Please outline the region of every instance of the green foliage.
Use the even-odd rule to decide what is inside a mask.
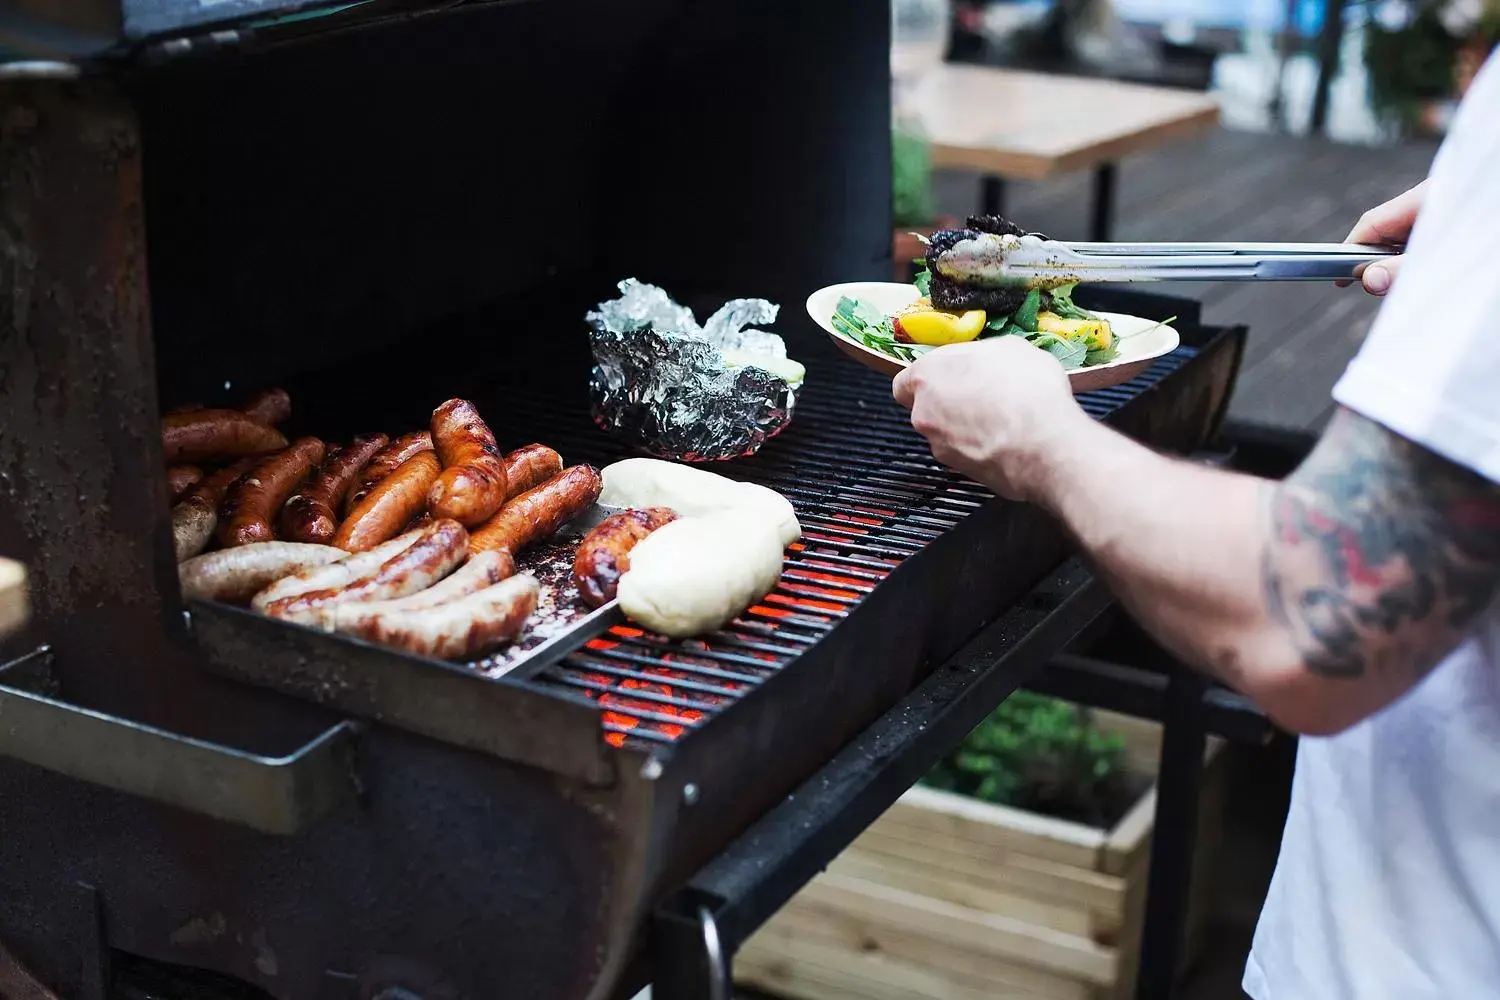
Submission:
[[[1412,17],[1402,28],[1386,27],[1376,15],[1380,0],[1363,0],[1367,14],[1364,30],[1364,59],[1369,76],[1370,105],[1376,112],[1410,127],[1419,123],[1426,102],[1454,96],[1456,58],[1465,45],[1478,41],[1492,46],[1500,38],[1500,1],[1488,0],[1472,33],[1457,37],[1444,26],[1440,15],[1449,0],[1408,0]]]
[[[997,804],[1009,805],[1102,824],[1113,794],[1122,779],[1123,744],[1118,736],[1098,729],[1087,710],[1060,700],[1019,690],[1004,702],[923,780],[924,784]]]
[[[892,130],[893,217],[895,226],[918,228],[930,224],[936,215],[933,198],[930,142],[912,129],[897,124]]]

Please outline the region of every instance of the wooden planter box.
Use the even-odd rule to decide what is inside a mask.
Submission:
[[[740,950],[735,960],[736,980],[763,991],[804,1000],[1130,1000],[1134,995],[1156,791],[1148,791],[1112,829],[1099,829],[919,787],[912,789]],[[1206,754],[1184,968],[1198,951],[1213,861],[1220,843],[1223,785],[1221,743],[1212,739]],[[1154,776],[1161,739],[1158,724],[1096,711],[1099,725],[1124,737],[1127,767]]]

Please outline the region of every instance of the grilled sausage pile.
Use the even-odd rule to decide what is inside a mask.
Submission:
[[[560,454],[543,444],[530,444],[505,454],[472,403],[453,398],[434,410],[429,428],[391,439],[384,434],[364,434],[339,447],[308,436],[289,441],[276,427],[291,416],[288,394],[272,389],[238,409],[183,408],[162,419],[176,554],[184,596],[245,604],[268,616],[444,659],[470,660],[517,637],[536,608],[541,585],[530,575],[516,573],[515,554],[542,541],[595,504],[603,487],[599,470],[583,463],[565,468]],[[676,516],[669,508],[653,508],[611,516],[579,544],[573,573],[582,601],[595,608],[612,600],[634,544]]]

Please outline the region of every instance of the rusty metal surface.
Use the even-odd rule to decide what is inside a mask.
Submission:
[[[123,644],[152,643],[146,638],[167,611],[161,598],[173,575],[156,410],[154,356],[149,327],[140,150],[132,112],[121,98],[93,84],[12,81],[0,84],[0,550],[28,564],[34,616],[25,638],[54,644],[62,662],[85,662]],[[64,686],[81,694],[125,693],[127,679],[101,676],[64,676]]]

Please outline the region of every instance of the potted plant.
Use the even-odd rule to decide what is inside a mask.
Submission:
[[[1155,806],[1154,776],[1160,744],[1159,725],[1020,691],[1007,700],[919,785],[908,792],[740,951],[736,975],[746,984],[780,995],[815,1000],[854,996],[883,1000],[1024,995],[1118,1000],[1133,997]],[[1186,953],[1190,960],[1199,942],[1209,872],[1217,851],[1222,791],[1219,742],[1213,741],[1206,756]]]
[[[897,120],[892,132],[893,222],[893,281],[904,282],[912,280],[915,261],[923,257],[926,251],[922,239],[941,229],[954,228],[960,223],[954,218],[937,215],[933,199],[930,142],[914,124]]]
[[[1366,0],[1368,8],[1364,30],[1364,59],[1369,76],[1371,106],[1376,113],[1411,132],[1440,133],[1454,104],[1464,95],[1487,54],[1500,39],[1500,0]]]

